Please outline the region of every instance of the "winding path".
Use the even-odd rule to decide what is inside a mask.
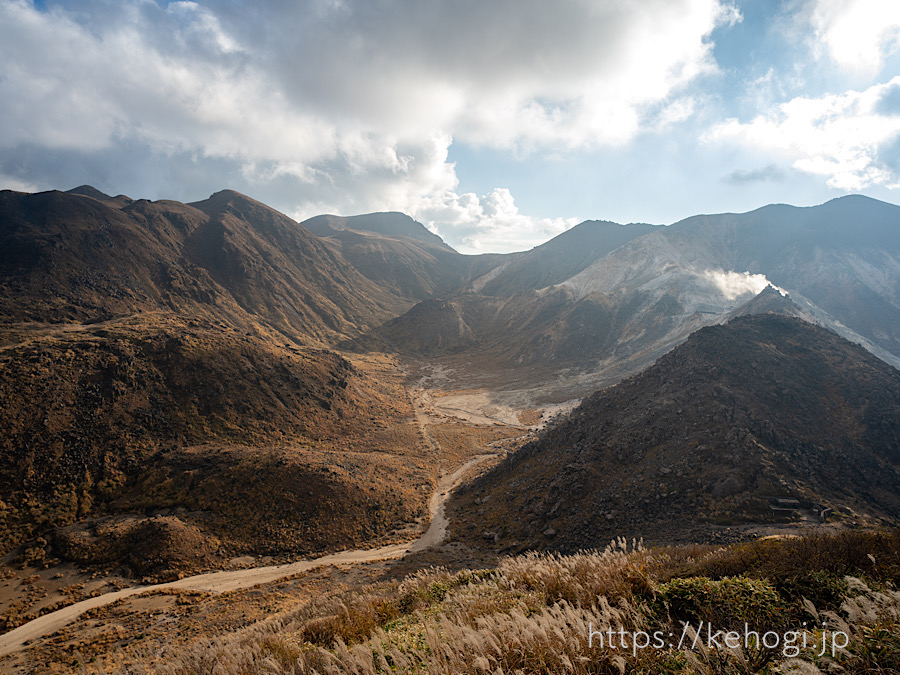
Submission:
[[[107,605],[121,599],[154,590],[175,589],[220,593],[272,582],[285,577],[327,565],[351,564],[399,558],[407,554],[421,551],[441,543],[445,538],[448,521],[444,513],[444,506],[451,490],[460,483],[467,472],[476,465],[496,455],[482,454],[473,458],[453,473],[440,479],[429,503],[432,520],[428,528],[419,539],[408,543],[391,545],[373,549],[360,549],[338,552],[313,559],[279,565],[205,573],[166,583],[129,588],[87,599],[39,617],[7,633],[0,636],[0,657],[22,649],[28,643],[56,632],[88,610]]]

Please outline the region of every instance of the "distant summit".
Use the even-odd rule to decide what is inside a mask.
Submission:
[[[112,200],[112,196],[106,194],[89,185],[82,185],[67,191],[70,194],[75,194],[90,197],[102,201]]]
[[[444,242],[442,238],[428,230],[425,226],[407,215],[399,212],[379,212],[347,217],[331,215],[322,215],[314,217],[300,223],[306,228],[320,237],[327,237],[343,231],[369,232],[392,237],[405,237],[445,248],[449,250],[455,250]]]
[[[543,288],[561,283],[577,274],[599,259],[630,241],[659,229],[659,226],[637,223],[622,225],[607,221],[590,220],[581,223],[533,249],[505,268],[494,278],[485,283],[481,293],[488,295],[497,296],[510,295]]]

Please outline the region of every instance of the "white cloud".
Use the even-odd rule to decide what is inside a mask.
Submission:
[[[900,75],[889,82],[873,86],[861,92],[853,91],[814,98],[797,97],[746,123],[731,119],[713,128],[705,137],[706,141],[732,141],[757,149],[780,154],[789,159],[796,170],[825,177],[830,187],[849,191],[862,189],[872,185],[900,187],[897,169],[881,162],[878,155],[900,138],[900,115],[884,109],[880,104],[891,91],[900,86]]]
[[[809,9],[809,19],[815,31],[815,39],[825,46],[831,59],[843,68],[870,77],[876,76],[882,69],[885,57],[900,49],[900,3],[890,0],[813,0]]]
[[[654,130],[658,132],[663,132],[676,125],[690,119],[693,115],[697,106],[696,98],[692,97],[685,97],[676,99],[667,105],[660,111],[655,120],[654,126]]]
[[[35,183],[21,180],[15,177],[0,174],[0,189],[4,189],[9,190],[28,193],[32,193],[40,191],[41,188]]]
[[[520,214],[508,189],[498,188],[480,198],[473,193],[457,194],[451,191],[425,200],[414,210],[415,217],[442,236],[458,243],[457,247],[462,253],[507,252],[527,250],[555,236],[577,224],[578,219],[536,219]]]
[[[492,244],[501,232],[520,242],[535,238],[563,226],[555,221],[534,221],[521,214],[500,188],[481,198],[456,193],[457,179],[446,153],[453,140],[523,153],[622,145],[656,123],[673,124],[693,114],[690,98],[680,98],[683,86],[716,69],[708,37],[715,27],[740,20],[736,9],[717,0],[645,0],[628,3],[599,3],[594,0],[522,0],[372,3],[364,0],[237,3],[82,0],[72,12],[59,5],[42,12],[25,0],[0,0],[0,146],[8,157],[21,148],[39,148],[53,152],[119,154],[118,165],[149,164],[154,181],[160,157],[170,158],[174,175],[199,175],[189,164],[214,160],[232,165],[223,175],[239,176],[247,185],[282,184],[279,207],[299,213],[329,203],[343,213],[389,208],[416,213],[430,209],[434,226],[476,250]]]

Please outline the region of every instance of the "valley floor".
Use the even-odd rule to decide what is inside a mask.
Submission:
[[[488,391],[481,389],[451,391],[434,387],[441,378],[421,378],[409,389],[418,430],[441,476],[429,502],[430,524],[425,532],[414,522],[396,536],[405,540],[385,546],[340,551],[312,559],[288,562],[250,556],[232,559],[229,569],[187,577],[163,584],[135,585],[134,580],[77,570],[72,566],[45,569],[17,568],[7,563],[0,601],[8,612],[45,612],[55,605],[67,605],[0,636],[0,670],[7,672],[52,673],[81,672],[112,672],[158,666],[205,641],[225,639],[292,612],[323,596],[369,587],[376,582],[397,579],[437,566],[452,570],[494,567],[504,552],[483,539],[476,514],[445,514],[445,504],[454,488],[470,481],[532,437],[534,431],[567,406],[519,409],[496,403]],[[802,525],[756,529],[755,536],[802,532]],[[724,541],[748,537],[749,533],[722,528]],[[449,518],[457,525],[448,537]]]
[[[43,569],[13,565],[11,555],[2,567],[6,580],[0,586],[0,605],[11,617],[28,613],[40,616],[0,636],[0,670],[11,672],[69,672],[74,667],[91,672],[160,660],[187,644],[237,630],[284,611],[292,610],[322,593],[404,575],[435,564],[454,568],[491,564],[494,556],[457,543],[446,544],[448,520],[443,507],[453,489],[495,463],[527,438],[540,421],[542,411],[505,409],[499,417],[490,417],[484,412],[485,392],[475,396],[414,387],[410,389],[418,429],[441,475],[429,503],[430,521],[424,533],[417,522],[395,532],[398,539],[415,539],[378,547],[346,550],[315,558],[277,564],[273,558],[248,556],[231,559],[228,569],[190,576],[161,584],[135,585],[134,580],[101,571],[82,570],[71,564]]]

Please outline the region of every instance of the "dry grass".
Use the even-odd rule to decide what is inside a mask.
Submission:
[[[528,409],[520,412],[518,415],[519,423],[528,426],[537,425],[540,421],[544,411],[540,409]]]
[[[177,659],[152,670],[136,664],[129,671],[181,675],[205,673],[452,673],[456,674],[509,673],[820,673],[843,667],[844,672],[898,672],[900,660],[900,593],[883,574],[884,582],[847,577],[842,580],[844,595],[833,603],[820,606],[782,593],[761,567],[740,569],[735,576],[671,576],[668,565],[711,569],[729,557],[747,554],[739,547],[718,550],[693,547],[648,552],[620,541],[601,552],[586,552],[568,556],[531,553],[502,561],[496,570],[451,574],[443,570],[425,571],[401,581],[323,597],[298,611],[255,624],[242,632],[194,646]],[[693,646],[634,649],[628,638],[635,631],[681,631],[681,620],[696,626],[699,620],[715,622],[716,630],[745,625],[759,631],[796,632],[796,644],[808,643],[798,650],[717,647],[701,641]],[[822,553],[820,573],[839,563],[849,536],[868,560],[872,550],[881,550],[897,533],[844,535],[831,541],[808,541]],[[836,631],[843,631],[850,639],[846,647],[820,657],[815,647]],[[590,636],[589,627],[598,632],[625,630],[626,649]],[[770,544],[787,558],[802,543],[787,540]],[[800,607],[807,621],[791,624]],[[897,560],[875,560],[881,568],[891,567]]]
[[[286,555],[306,554],[392,539],[391,532],[426,515],[438,462],[425,451],[396,358],[375,354],[348,357],[253,330],[166,314],[152,314],[98,324],[17,331],[23,339],[0,352],[0,460],[0,553],[30,541],[21,555],[26,563],[40,565],[58,558],[96,566],[126,563],[137,574],[211,567],[216,550],[224,558],[239,554]],[[94,536],[98,517],[143,516],[160,513],[180,519],[176,526],[200,529],[196,557],[160,553],[159,565],[127,560],[116,538]]]
[[[472,456],[491,451],[490,444],[498,440],[517,437],[522,435],[523,431],[514,427],[500,426],[474,425],[460,422],[447,422],[439,424],[431,424],[427,426],[429,434],[439,445],[443,456],[450,466],[459,466]]]

